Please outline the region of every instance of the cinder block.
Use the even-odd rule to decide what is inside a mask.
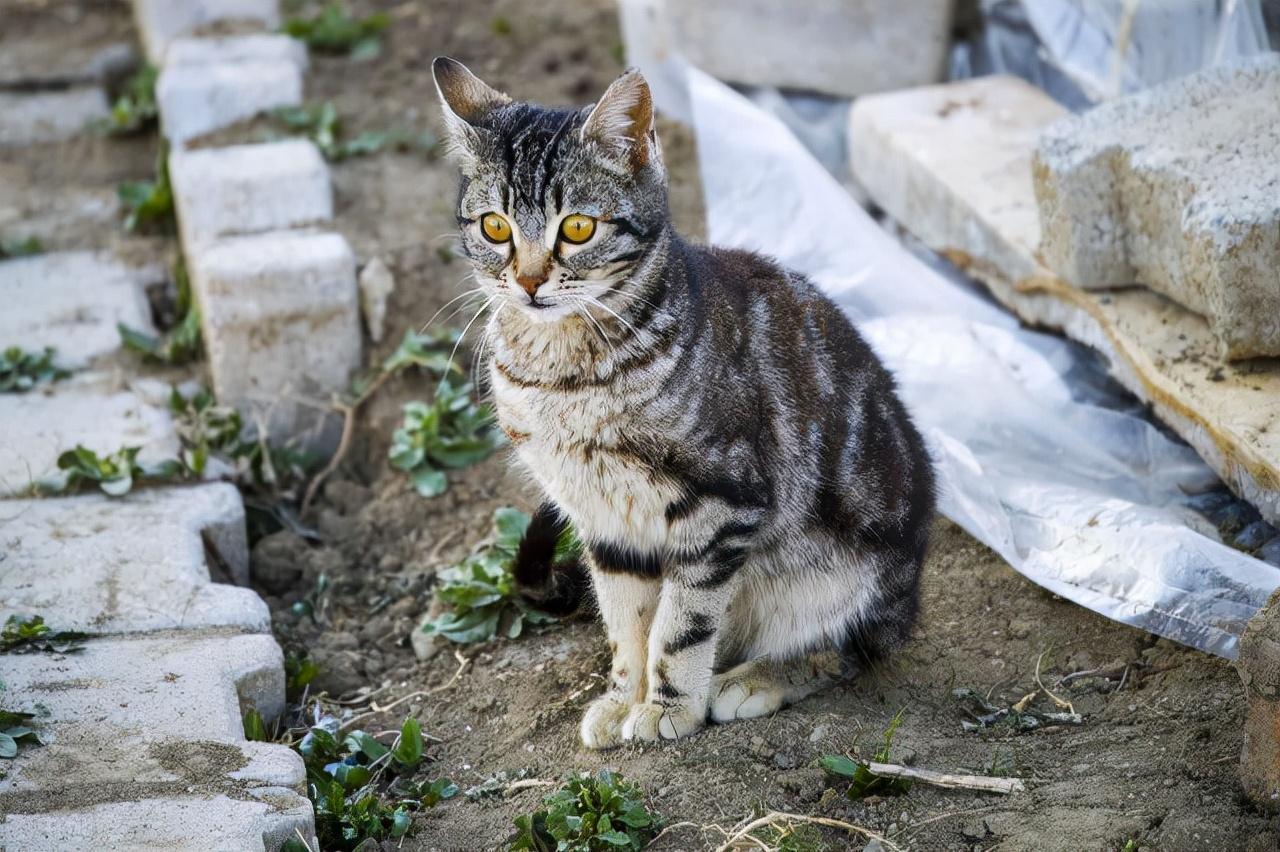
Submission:
[[[1280,355],[1280,156],[1280,54],[1266,54],[1233,66],[1210,69],[1131,96],[1104,103],[1085,114],[1066,119],[1045,131],[1034,160],[1035,190],[1043,226],[1041,253],[1049,267],[1076,286],[1097,289],[1142,283],[1206,318],[1219,341],[1222,354],[1231,359]]]
[[[190,250],[196,244],[224,236],[256,233],[324,222],[333,218],[333,202],[328,169],[316,145],[304,139],[270,143],[176,152],[170,156],[170,173],[184,245]]]
[[[178,457],[180,445],[170,414],[163,405],[161,390],[140,383],[125,391],[113,377],[96,374],[78,374],[47,389],[23,394],[0,394],[0,496],[28,494],[33,483],[57,472],[56,461],[61,453],[81,444],[98,453],[113,453],[125,447],[141,447],[138,461],[151,463]]]
[[[170,44],[165,57],[165,67],[222,64],[232,64],[246,62],[262,62],[289,61],[303,73],[308,68],[308,53],[304,43],[288,36],[271,34],[249,34],[249,35],[176,39]]]
[[[53,253],[0,262],[0,301],[5,307],[0,312],[0,346],[18,346],[35,352],[50,346],[57,348],[56,362],[67,367],[80,367],[99,356],[118,350],[122,344],[117,326],[120,322],[146,333],[154,333],[145,288],[147,284],[163,280],[163,272],[157,267],[135,268],[124,265],[108,254],[83,251]]]
[[[272,232],[260,235],[228,238],[196,246],[187,256],[193,288],[201,308],[205,345],[215,393],[221,402],[238,407],[255,422],[265,422],[274,438],[305,436],[313,447],[331,446],[336,437],[337,419],[324,414],[333,393],[347,389],[351,372],[359,366],[361,349],[354,256],[344,237],[332,233]]]
[[[92,123],[109,117],[110,109],[103,90],[97,86],[74,88],[64,91],[25,93],[0,93],[0,148],[22,146],[64,141],[84,133]]]
[[[188,487],[142,489],[120,499],[100,494],[5,502],[7,553],[0,565],[0,621],[13,613],[43,615],[61,628],[101,634],[221,627],[264,633],[270,629],[269,609],[251,589],[211,582],[208,560],[213,559],[239,583],[248,583],[248,560],[243,505],[234,485],[219,483]]]
[[[134,16],[148,57],[153,64],[160,65],[165,63],[167,46],[177,37],[192,34],[212,24],[250,26],[273,30],[279,27],[281,20],[278,0],[133,0]]]
[[[1249,622],[1241,638],[1236,666],[1245,687],[1248,705],[1246,713],[1241,757],[1240,776],[1243,790],[1257,804],[1273,812],[1280,811],[1280,591],[1276,591],[1265,606]]]
[[[655,46],[658,53],[673,50],[714,76],[739,83],[811,90],[850,97],[942,80],[949,43],[954,0],[901,0],[892,4],[873,0],[824,0],[802,3],[779,3],[768,0],[654,0],[644,12],[656,22],[655,37],[667,43]]]
[[[192,139],[273,109],[301,104],[303,94],[303,78],[299,67],[292,61],[283,59],[211,64],[166,66],[155,85],[163,133],[176,148]]]

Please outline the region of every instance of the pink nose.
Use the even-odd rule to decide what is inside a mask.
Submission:
[[[548,276],[545,272],[541,272],[534,274],[525,274],[517,272],[516,281],[521,288],[527,292],[530,296],[534,295],[538,287],[547,281]]]

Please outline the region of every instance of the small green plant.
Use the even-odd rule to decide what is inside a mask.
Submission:
[[[319,665],[304,652],[298,653],[289,653],[285,658],[284,665],[286,676],[286,694],[289,701],[296,701],[300,699],[304,690],[320,672]]]
[[[338,720],[332,717],[321,717],[297,746],[306,766],[309,794],[315,808],[317,836],[323,849],[351,850],[366,840],[396,839],[405,836],[411,825],[411,813],[457,795],[457,787],[446,779],[417,782],[412,779],[426,758],[423,735],[419,723],[411,717],[405,719],[395,742],[389,747],[364,731],[353,731],[340,738]]]
[[[275,111],[274,116],[289,132],[301,134],[313,142],[327,160],[338,161],[349,157],[375,154],[389,146],[400,148],[424,147],[429,148],[436,146],[435,138],[426,134],[415,138],[407,133],[379,130],[365,130],[353,137],[347,138],[344,125],[331,101],[320,104],[283,108]]]
[[[396,350],[382,362],[381,371],[387,373],[393,373],[411,366],[420,367],[438,375],[444,375],[451,371],[461,372],[451,357],[452,350],[459,344],[460,332],[457,328],[443,327],[429,332],[421,333],[408,329]]]
[[[38,237],[30,236],[24,238],[12,238],[0,239],[0,260],[38,255],[45,251],[44,245]]]
[[[181,478],[185,474],[182,464],[173,458],[147,464],[137,462],[140,447],[126,447],[109,454],[100,455],[81,444],[63,453],[57,459],[59,473],[36,484],[36,491],[43,493],[73,493],[85,486],[96,484],[101,491],[112,497],[122,496],[130,492],[137,480],[163,481]]]
[[[158,110],[155,98],[155,86],[159,70],[151,64],[146,64],[135,72],[125,84],[124,89],[114,103],[106,126],[108,132],[114,135],[126,135],[139,132],[154,124],[158,117]]]
[[[380,35],[390,24],[390,17],[384,13],[377,13],[357,20],[346,13],[340,4],[335,2],[328,5],[317,15],[310,17],[294,17],[287,20],[282,29],[284,33],[303,41],[311,48],[320,52],[335,53],[347,53],[352,60],[362,61],[378,57],[381,49]]]
[[[264,742],[269,740],[266,729],[265,723],[260,713],[255,709],[251,709],[242,716],[243,730],[245,739],[249,741]]]
[[[866,762],[858,761],[842,755],[827,755],[819,759],[819,764],[828,774],[850,781],[845,796],[854,801],[870,795],[897,795],[907,792],[912,784],[911,779],[885,777],[874,774]],[[884,734],[882,747],[874,754],[873,762],[888,763],[893,739],[900,725],[906,708],[895,714]]]
[[[440,584],[435,592],[436,599],[450,608],[436,619],[424,621],[421,630],[461,644],[486,641],[497,636],[516,639],[527,626],[537,626],[555,622],[555,617],[529,606],[518,593],[512,573],[512,564],[522,538],[530,522],[529,515],[506,506],[494,513],[494,539],[458,564],[440,572]],[[562,534],[557,544],[555,562],[573,561],[580,555],[581,545],[570,527]]]
[[[829,848],[818,831],[812,824],[795,824],[783,822],[767,826],[757,833],[768,849],[778,852],[824,852]]]
[[[157,156],[154,180],[125,182],[117,185],[117,196],[128,212],[124,224],[126,231],[131,233],[146,229],[153,229],[165,232],[172,232],[174,223],[174,202],[168,167],[168,148],[163,144]]]
[[[188,273],[184,261],[180,258],[174,266],[173,279],[176,291],[176,311],[181,317],[177,324],[160,336],[153,336],[129,327],[122,323],[117,325],[124,347],[141,355],[144,361],[174,365],[186,364],[200,357],[202,344],[200,312],[193,297]]]
[[[510,36],[513,32],[513,27],[510,19],[504,16],[495,16],[490,21],[490,30],[494,35],[503,36]]]
[[[83,649],[82,641],[88,638],[87,634],[75,631],[55,631],[45,623],[42,616],[36,615],[26,617],[10,614],[0,632],[0,653],[20,653],[43,652],[64,654],[77,652]]]
[[[48,346],[40,353],[25,351],[18,347],[10,347],[0,351],[0,393],[18,393],[28,391],[41,382],[63,379],[70,375],[69,371],[57,367],[53,361],[55,349]]]
[[[44,742],[40,735],[31,725],[37,714],[16,711],[0,708],[0,759],[13,759],[18,755],[21,745],[40,745]],[[0,778],[5,772],[0,768]]]
[[[501,433],[493,428],[493,412],[489,406],[474,404],[470,383],[455,385],[443,379],[431,404],[415,400],[403,406],[403,425],[394,432],[389,457],[393,466],[408,473],[415,488],[422,496],[435,497],[445,492],[448,486],[447,469],[459,469],[476,463],[488,457],[501,445]]]
[[[605,769],[594,776],[580,776],[572,778],[544,800],[542,809],[515,818],[516,833],[508,840],[510,850],[531,850],[535,852],[602,852],[606,850],[641,850],[657,835],[661,820],[646,807],[643,793],[638,786]]]

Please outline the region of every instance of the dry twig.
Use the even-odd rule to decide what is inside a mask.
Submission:
[[[760,828],[782,822],[794,822],[809,823],[843,830],[864,836],[870,840],[876,840],[886,849],[901,852],[901,848],[885,837],[860,826],[838,820],[822,817],[801,815],[775,811],[748,823],[734,832],[723,845],[717,848],[716,852],[729,852],[739,844],[745,842],[764,846],[758,839],[750,836],[752,832]]]
[[[1025,785],[1022,779],[947,773],[898,765],[873,762],[868,762],[867,767],[872,774],[883,777],[906,778],[932,785],[947,788],[964,789],[1001,794],[1007,794],[1025,791]]]

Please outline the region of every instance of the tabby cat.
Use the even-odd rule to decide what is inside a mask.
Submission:
[[[930,460],[888,373],[838,308],[804,278],[757,254],[692,245],[676,234],[668,217],[666,177],[649,88],[639,72],[627,71],[591,107],[558,110],[511,100],[452,59],[436,58],[433,68],[452,151],[463,172],[456,210],[461,240],[490,308],[483,349],[497,415],[518,459],[546,493],[515,567],[526,594],[545,609],[567,613],[590,588],[607,630],[612,659],[608,689],[588,707],[579,732],[588,748],[687,736],[706,724],[767,715],[904,643],[916,617],[919,576],[935,501]],[[552,542],[567,521],[585,542],[585,572],[551,570]]]

